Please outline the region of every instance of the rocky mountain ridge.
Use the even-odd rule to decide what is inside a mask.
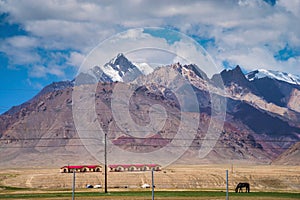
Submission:
[[[250,78],[243,74],[239,66],[231,70],[225,70],[209,79],[204,72],[194,65],[183,65],[177,63],[164,67],[156,67],[151,74],[146,74],[126,58],[122,53],[102,67],[95,66],[86,74],[82,73],[77,76],[84,80],[89,80],[90,72],[99,82],[95,95],[96,109],[99,122],[109,135],[110,140],[116,145],[125,150],[142,152],[153,151],[166,145],[175,134],[180,122],[172,113],[179,113],[181,108],[177,98],[172,91],[161,82],[163,76],[181,76],[190,83],[197,97],[199,103],[200,117],[199,127],[196,136],[189,149],[178,162],[201,163],[231,162],[270,163],[276,160],[276,163],[299,164],[297,160],[291,162],[295,154],[288,153],[290,148],[295,152],[300,152],[296,143],[300,137],[300,105],[299,101],[300,89],[298,85],[268,77]],[[0,116],[0,141],[1,148],[2,166],[31,161],[27,165],[41,165],[41,163],[51,163],[56,165],[77,160],[77,163],[95,162],[95,158],[91,156],[82,143],[79,137],[72,118],[72,94],[74,87],[81,87],[74,81],[54,83],[44,88],[38,95],[28,102],[13,108]],[[159,133],[151,133],[149,138],[143,139],[133,138],[130,134],[120,130],[117,126],[111,111],[111,102],[114,89],[118,84],[126,85],[130,83],[143,85],[135,89],[135,93],[130,102],[131,117],[140,125],[146,125],[150,120],[148,112],[151,105],[158,104],[165,108],[168,114],[169,122]],[[203,159],[198,159],[197,154],[203,142],[211,117],[212,110],[211,99],[212,94],[227,99],[226,118],[222,132],[213,150]],[[223,80],[223,89],[219,84],[219,79]],[[192,107],[188,115],[194,115]],[[189,95],[184,100],[189,103]],[[91,84],[87,81],[80,84]],[[147,84],[151,80],[153,84]]]

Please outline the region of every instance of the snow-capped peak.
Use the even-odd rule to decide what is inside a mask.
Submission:
[[[98,81],[113,82],[132,82],[138,77],[142,75],[146,75],[150,74],[157,68],[157,64],[141,62],[132,62],[126,58],[124,54],[120,53],[115,57],[113,58],[103,66],[95,66],[88,72],[92,73],[92,75],[96,77]],[[201,78],[206,77],[207,80],[206,74],[204,77],[205,73],[201,72],[193,65],[187,65],[181,66],[181,64],[177,63],[179,70],[180,71],[184,70],[186,75],[190,73],[191,71]]]
[[[107,63],[114,64],[116,63],[118,59],[126,58],[123,53],[119,53],[116,57],[113,58]]]
[[[113,58],[107,63],[103,66],[96,66],[92,69],[92,73],[96,76],[98,80],[109,80],[115,82],[115,81],[122,82],[128,82],[132,81],[138,77],[139,76],[143,74],[143,71],[126,58],[122,53],[120,53],[115,57]]]
[[[132,63],[145,75],[147,75],[153,72],[154,70],[148,63],[142,62],[144,63]]]
[[[290,83],[291,84],[299,85],[300,83],[300,76],[291,74],[289,73],[276,71],[272,70],[259,69],[254,71],[247,73],[246,76],[249,81],[252,81],[256,79],[260,79],[265,77],[269,77],[269,78],[278,80]]]

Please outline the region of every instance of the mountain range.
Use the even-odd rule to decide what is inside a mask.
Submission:
[[[64,165],[70,163],[78,163],[96,162],[95,158],[91,156],[78,136],[73,119],[72,110],[73,103],[72,94],[74,88],[93,83],[92,79],[97,79],[97,88],[95,92],[95,100],[97,119],[113,144],[128,151],[141,152],[154,151],[168,144],[175,135],[180,123],[175,114],[180,112],[182,108],[180,101],[170,88],[173,83],[171,77],[182,76],[178,80],[184,79],[190,83],[199,103],[199,109],[188,105],[192,98],[186,95],[183,99],[188,115],[200,114],[199,126],[195,137],[187,151],[177,162],[182,163],[218,163],[237,162],[269,164],[285,164],[296,165],[300,164],[299,137],[300,139],[300,76],[285,73],[260,69],[244,74],[239,66],[229,70],[224,70],[210,78],[194,64],[185,65],[178,63],[153,68],[145,63],[132,63],[123,54],[119,54],[103,66],[95,66],[85,72],[80,73],[74,80],[53,83],[47,86],[37,95],[29,101],[12,108],[0,116],[0,144],[1,166],[18,165],[25,162],[27,166],[40,165]],[[129,132],[120,129],[114,119],[111,107],[114,89],[119,85],[126,87],[133,85],[139,85],[130,99],[129,108],[131,116],[135,123],[145,126],[151,122],[149,115],[149,109],[152,105],[157,104],[165,108],[168,120],[159,132],[148,133],[147,138],[138,138],[131,136]],[[213,149],[205,158],[199,159],[198,155],[214,111],[211,94],[226,99],[226,113],[224,125],[216,144]]]

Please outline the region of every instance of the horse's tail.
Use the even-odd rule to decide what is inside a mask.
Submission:
[[[250,184],[248,184],[248,193],[250,193]]]

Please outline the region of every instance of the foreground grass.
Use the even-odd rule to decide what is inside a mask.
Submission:
[[[164,198],[175,197],[187,199],[191,198],[191,199],[199,197],[199,198],[208,197],[224,197],[227,195],[223,192],[215,191],[155,191],[155,197]],[[55,198],[59,199],[73,196],[72,195],[71,192],[54,192],[52,191],[48,193],[30,193],[8,194],[1,194],[0,199],[42,199]],[[118,197],[147,197],[151,198],[151,192],[147,191],[127,191],[125,192],[112,192],[107,194],[98,192],[76,192],[75,196],[80,198],[83,197],[89,198],[92,197],[116,197],[115,200]],[[300,199],[300,193],[292,193],[270,192],[253,192],[251,193],[229,193],[229,197],[240,197],[247,198],[245,197],[254,198],[260,198],[283,199]]]

